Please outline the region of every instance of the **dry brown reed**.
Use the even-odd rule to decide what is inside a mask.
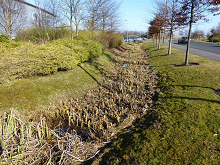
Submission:
[[[131,125],[134,120],[141,117],[146,114],[153,104],[152,98],[155,94],[157,78],[150,68],[148,62],[148,58],[145,52],[139,50],[135,50],[131,53],[127,50],[122,48],[119,50],[115,49],[111,50],[118,54],[114,68],[106,77],[101,80],[100,85],[97,89],[88,92],[86,96],[80,98],[74,99],[70,97],[60,100],[60,102],[50,107],[42,113],[39,122],[28,122],[24,123],[21,117],[17,112],[13,110],[8,114],[4,113],[1,117],[0,124],[0,136],[2,149],[1,160],[1,164],[70,164],[74,162],[82,163],[91,159],[98,153],[102,144],[110,141],[116,137],[118,133],[123,133],[122,130],[127,131],[125,128]]]

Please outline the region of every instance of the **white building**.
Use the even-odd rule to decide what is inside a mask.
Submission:
[[[46,10],[45,10],[39,6],[34,5],[29,3],[22,0],[0,0],[0,33],[5,33],[10,37],[11,37],[15,36],[18,31],[24,29],[24,28],[37,27],[52,27],[54,24],[55,15]]]

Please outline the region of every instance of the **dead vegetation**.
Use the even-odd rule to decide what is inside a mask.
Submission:
[[[102,146],[117,137],[117,134],[127,131],[125,128],[131,125],[134,120],[141,117],[147,113],[153,104],[153,98],[155,94],[157,80],[156,76],[149,67],[147,54],[139,49],[135,50],[131,50],[121,47],[122,48],[112,50],[117,54],[114,69],[107,73],[106,77],[101,80],[97,89],[90,91],[83,97],[75,99],[70,97],[62,100],[58,103],[50,107],[46,110],[42,111],[40,122],[35,122],[23,123],[21,118],[17,113],[3,114],[0,125],[1,132],[0,139],[2,140],[1,144],[3,152],[1,156],[1,163],[10,164],[70,164],[74,161],[80,163],[85,162],[94,157]]]

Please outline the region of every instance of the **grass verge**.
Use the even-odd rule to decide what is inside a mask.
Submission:
[[[178,67],[174,66],[184,62],[185,54],[184,52],[174,49],[172,55],[167,55],[167,46],[161,44],[161,50],[157,50],[150,41],[142,46],[142,49],[146,50],[150,57],[150,62],[153,69],[158,72],[159,80],[158,87],[160,90],[156,104],[154,109],[147,114],[136,126],[134,126],[131,132],[121,135],[105,153],[101,155],[99,161],[94,162],[94,164],[181,164],[220,164],[220,155],[220,96],[216,95],[215,90],[220,89],[220,63],[190,54],[190,62],[200,64],[196,65]]]

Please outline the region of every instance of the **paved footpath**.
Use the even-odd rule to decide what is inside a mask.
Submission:
[[[189,52],[195,55],[196,55],[209,59],[219,62],[220,62],[220,45],[216,45],[205,43],[191,42],[190,48]],[[174,48],[184,51],[186,51],[186,44],[177,44],[177,40],[173,40],[172,44],[172,48]],[[164,44],[168,45],[169,41],[170,40],[165,40],[165,42]]]

